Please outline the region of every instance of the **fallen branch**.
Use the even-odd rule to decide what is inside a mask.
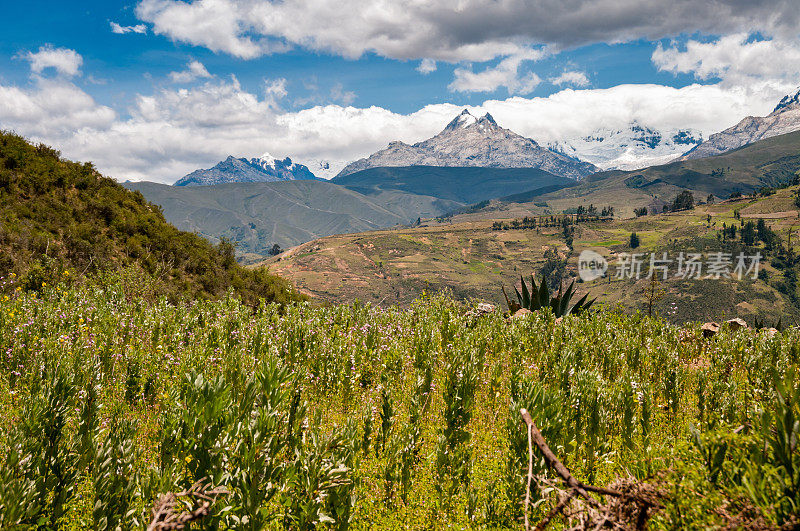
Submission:
[[[528,512],[530,500],[530,484],[533,478],[533,445],[535,444],[542,454],[548,467],[554,470],[569,489],[543,520],[537,525],[536,530],[541,531],[557,516],[563,513],[571,502],[577,498],[583,503],[589,506],[590,510],[581,528],[589,528],[600,529],[605,526],[621,529],[642,529],[646,523],[648,510],[664,508],[658,502],[636,494],[631,494],[612,489],[583,484],[574,477],[549,447],[528,411],[524,408],[519,411],[527,426],[529,454],[525,504],[525,530],[530,531]],[[613,517],[612,505],[602,505],[598,500],[591,496],[589,492],[611,497],[621,500],[635,503],[638,509],[634,525],[629,525],[625,522],[619,522]],[[618,511],[619,507],[613,507]]]

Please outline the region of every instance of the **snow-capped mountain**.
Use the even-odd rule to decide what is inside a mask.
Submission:
[[[633,170],[666,163],[695,146],[699,145],[703,140],[700,132],[688,129],[661,131],[633,122],[628,127],[620,129],[599,129],[584,137],[559,141],[548,144],[549,149],[590,162],[604,170],[616,169]]]
[[[266,152],[262,157],[247,159],[230,156],[212,168],[197,170],[185,176],[176,182],[174,186],[202,186],[238,182],[271,182],[285,180],[313,180],[318,178],[305,166],[291,162],[291,158],[277,159]]]
[[[538,168],[553,174],[574,179],[579,179],[597,171],[594,165],[540,146],[537,142],[500,127],[488,113],[478,119],[465,109],[446,126],[442,132],[427,140],[411,145],[399,141],[391,142],[388,147],[368,157],[348,164],[337,176],[338,177],[375,167],[429,166],[460,167],[527,168]]]
[[[347,160],[322,159],[318,159],[303,159],[303,162],[316,177],[328,180],[336,176],[347,164]]]
[[[785,96],[770,114],[765,117],[756,117],[748,116],[736,125],[721,132],[713,134],[704,142],[684,154],[679,160],[684,160],[708,157],[726,152],[760,140],[800,130],[800,88],[796,94]]]

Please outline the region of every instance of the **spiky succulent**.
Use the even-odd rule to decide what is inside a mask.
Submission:
[[[574,279],[563,292],[560,286],[557,294],[551,296],[544,277],[537,287],[534,275],[531,275],[531,285],[530,290],[521,276],[521,291],[514,287],[517,301],[510,300],[503,286],[503,292],[510,312],[513,313],[523,308],[532,311],[537,311],[543,308],[550,307],[556,317],[562,317],[572,314],[578,314],[590,308],[597,298],[588,300],[588,293],[571,305],[571,300],[576,293]]]

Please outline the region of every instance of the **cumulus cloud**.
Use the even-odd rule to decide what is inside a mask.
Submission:
[[[690,39],[684,46],[673,45],[665,48],[660,43],[652,55],[652,62],[661,70],[676,73],[692,73],[697,79],[704,80],[719,78],[728,86],[750,86],[767,82],[782,88],[786,88],[796,85],[800,74],[800,39],[755,39],[744,33],[722,37],[709,43]]]
[[[116,34],[124,34],[131,33],[144,34],[147,32],[147,28],[144,24],[140,24],[129,26],[123,26],[115,22],[111,21],[110,23],[111,31]]]
[[[31,71],[38,74],[49,68],[53,68],[60,74],[67,76],[74,76],[78,74],[83,61],[82,56],[74,50],[66,48],[54,48],[48,45],[40,47],[38,52],[29,52],[23,56],[30,64]]]
[[[162,0],[144,0],[138,4],[135,12],[141,19],[152,23],[154,33],[168,36],[174,40],[204,46],[213,51],[221,51],[237,57],[249,59],[262,55],[267,52],[267,47],[258,40],[247,35],[249,25],[237,3],[227,0],[202,0],[191,3]]]
[[[90,96],[73,84],[62,79],[52,79],[38,78],[31,87],[24,88],[0,85],[0,123],[2,127],[14,129],[23,134],[58,143],[83,129],[104,130],[111,126],[116,118],[116,113],[110,108],[100,105]]]
[[[457,68],[454,72],[454,79],[448,87],[451,91],[466,92],[491,92],[501,87],[506,87],[510,94],[526,94],[531,93],[542,80],[535,73],[522,71],[522,62],[537,61],[548,53],[544,50],[539,49],[535,50],[529,49],[502,59],[495,67],[490,67],[478,72],[465,68]]]
[[[171,72],[169,76],[172,82],[177,83],[188,83],[201,78],[212,78],[211,74],[207,71],[206,67],[200,62],[196,60],[192,60],[187,64],[187,68],[182,71]]]
[[[560,86],[569,85],[580,87],[584,87],[589,85],[589,80],[587,76],[584,72],[574,71],[566,71],[558,76],[549,79],[550,83]]]
[[[437,67],[436,61],[428,58],[424,58],[420,63],[416,69],[419,72],[426,75],[436,71]]]
[[[353,57],[369,52],[396,59],[429,59],[453,62],[463,61],[484,61],[512,54],[530,44],[548,44],[557,49],[596,42],[616,43],[642,38],[653,40],[697,32],[719,34],[759,32],[766,35],[796,37],[800,19],[796,0],[659,0],[545,0],[534,2],[527,0],[461,0],[457,2],[362,0],[285,0],[278,2],[263,0],[141,0],[135,11],[140,19],[153,24],[154,32],[181,41],[244,58],[252,58],[275,50],[277,46],[296,46]]]

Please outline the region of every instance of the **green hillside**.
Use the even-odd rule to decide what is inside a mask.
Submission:
[[[358,232],[412,223],[419,217],[435,217],[460,206],[458,202],[392,190],[383,191],[366,195],[326,181],[282,181],[269,183],[237,183],[199,187],[176,187],[147,182],[125,183],[126,187],[140,191],[148,200],[161,206],[167,220],[180,229],[196,232],[215,242],[224,237],[237,243],[239,252],[266,255],[274,244],[287,248],[325,235]]]
[[[574,184],[574,180],[556,176],[541,170],[529,168],[493,168],[412,166],[410,167],[387,167],[373,168],[334,178],[333,182],[365,194],[373,194],[387,190],[400,190],[411,193],[437,197],[463,203],[472,203],[548,186],[564,187]]]
[[[792,180],[800,169],[800,131],[760,141],[714,157],[679,162],[627,172],[617,171],[597,173],[586,178],[576,186],[556,191],[534,194],[521,194],[517,197],[508,198],[506,202],[524,203],[533,210],[545,204],[552,212],[558,212],[581,205],[613,205],[619,216],[632,217],[634,208],[640,208],[661,200],[670,201],[684,189],[692,190],[698,199],[705,200],[710,193],[719,198],[727,198],[734,192],[746,193],[766,187],[774,187]],[[502,217],[495,203],[489,217]],[[509,205],[509,209],[519,210],[520,205]]]
[[[32,145],[19,136],[0,132],[0,277],[13,276],[23,281],[15,285],[29,289],[40,289],[42,285],[70,275],[95,274],[125,269],[149,279],[146,288],[155,294],[166,294],[172,297],[220,297],[232,288],[253,304],[261,297],[271,300],[287,301],[292,297],[285,282],[263,271],[247,270],[235,263],[231,244],[215,246],[199,236],[179,230],[166,222],[159,208],[147,202],[140,193],[127,190],[111,179],[101,176],[90,163],[82,164],[63,160],[57,151],[43,145]]]
[[[800,319],[800,293],[795,282],[797,257],[787,246],[796,247],[800,225],[795,197],[797,185],[769,195],[701,205],[691,210],[626,219],[587,221],[570,226],[572,249],[567,245],[562,224],[524,228],[519,222],[529,213],[522,211],[518,219],[497,220],[471,219],[471,214],[456,215],[451,223],[428,220],[418,227],[325,237],[302,245],[277,258],[267,261],[271,270],[292,281],[297,288],[310,296],[333,302],[344,302],[356,299],[382,305],[409,304],[426,291],[450,290],[458,299],[477,298],[505,306],[501,286],[518,285],[520,276],[537,272],[548,264],[562,264],[567,273],[576,273],[580,251],[591,248],[613,263],[621,253],[642,253],[645,259],[642,271],[646,276],[650,254],[699,252],[760,253],[765,256],[759,279],[740,281],[671,278],[657,288],[664,293],[655,303],[655,310],[674,322],[742,317],[751,320],[757,316],[793,322]],[[607,278],[578,285],[582,294],[589,290],[601,303],[633,310],[645,310],[647,280],[617,279],[611,272]],[[741,244],[741,227],[748,222],[754,225],[761,220],[780,243],[768,251],[758,239],[748,246]],[[722,225],[737,227],[736,238],[720,241]],[[633,250],[628,242],[633,231],[639,236],[640,246]],[[478,214],[506,216],[505,210]],[[499,223],[505,230],[493,230]]]

